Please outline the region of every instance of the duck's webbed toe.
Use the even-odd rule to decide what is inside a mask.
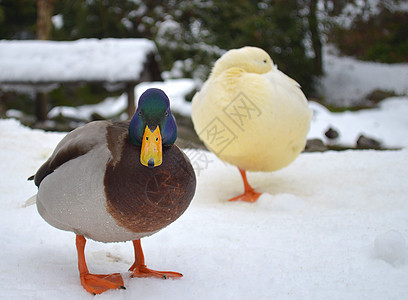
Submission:
[[[90,293],[95,294],[100,294],[110,289],[125,289],[123,280],[122,276],[118,273],[110,274],[106,275],[96,274],[92,274],[88,273],[83,275],[81,273],[80,277],[82,286]]]
[[[136,277],[153,277],[165,279],[172,278],[179,278],[183,276],[181,273],[169,271],[158,271],[147,268],[146,265],[142,265],[136,266],[133,265],[129,270],[133,272],[130,276],[131,278]]]

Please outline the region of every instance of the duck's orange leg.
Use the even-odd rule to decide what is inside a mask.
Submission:
[[[134,240],[133,242],[135,253],[135,260],[134,264],[130,267],[129,271],[133,273],[129,276],[132,277],[156,277],[164,279],[171,278],[178,278],[184,276],[180,273],[167,271],[158,271],[152,270],[146,267],[145,262],[143,251],[142,249],[140,240]]]
[[[244,184],[244,193],[238,196],[229,199],[229,201],[237,201],[239,200],[249,202],[254,202],[260,197],[261,193],[256,192],[250,185],[248,182],[246,175],[246,171],[239,168],[240,173],[242,177]]]
[[[86,242],[85,236],[77,235],[76,238],[76,244],[78,255],[78,267],[82,286],[91,294],[100,294],[109,289],[125,289],[122,277],[119,273],[110,274],[106,275],[102,275],[90,274],[87,267],[84,251]]]

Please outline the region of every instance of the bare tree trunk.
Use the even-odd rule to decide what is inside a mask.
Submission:
[[[35,106],[35,113],[37,121],[42,122],[46,120],[47,120],[48,112],[48,108],[47,110],[48,104],[48,94],[43,92],[38,92],[36,93]]]
[[[132,82],[128,82],[130,83],[127,83],[126,90],[128,98],[128,104],[127,109],[128,119],[131,119],[136,110],[135,103],[135,89],[136,83]]]
[[[37,0],[37,39],[42,40],[48,40],[50,36],[51,32],[52,24],[52,19],[51,21],[53,11],[54,9],[54,1],[56,0]]]
[[[37,0],[37,40],[48,40],[50,36],[52,27],[52,15],[54,8],[54,0]],[[44,121],[47,119],[48,109],[47,111],[48,101],[48,95],[43,92],[37,92],[35,102],[35,112],[37,121]]]
[[[315,75],[323,75],[322,50],[322,43],[320,38],[319,29],[319,24],[317,16],[317,0],[310,0],[309,5],[309,17],[308,15],[309,29],[311,34],[312,46],[314,51],[315,57],[314,61]]]

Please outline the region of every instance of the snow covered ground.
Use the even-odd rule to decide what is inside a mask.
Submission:
[[[190,207],[181,218],[164,230],[142,241],[148,267],[182,272],[185,276],[179,280],[129,279],[127,270],[133,262],[133,251],[131,243],[105,244],[89,241],[86,251],[90,271],[96,273],[122,272],[127,290],[110,291],[97,297],[101,299],[375,299],[406,299],[408,294],[408,141],[408,97],[386,99],[378,108],[355,112],[333,113],[313,101],[309,104],[315,112],[308,138],[324,138],[324,133],[330,126],[340,132],[338,143],[353,146],[360,133],[379,139],[385,146],[403,148],[397,151],[356,151],[313,153],[304,153],[291,165],[280,171],[268,173],[249,173],[248,178],[255,188],[265,194],[255,203],[228,203],[227,199],[242,192],[242,181],[236,168],[222,163],[211,153],[199,150],[185,149],[196,170],[198,181],[196,194]],[[64,134],[29,129],[12,119],[0,120],[0,249],[0,299],[95,299],[81,287],[78,275],[74,234],[53,228],[41,219],[34,206],[23,207],[26,200],[37,192],[34,184],[25,180],[45,161]],[[328,74],[326,85],[330,97],[351,98],[356,94],[363,96],[374,81],[379,87],[407,94],[406,65],[389,72],[374,63],[369,65],[336,57],[331,65],[344,62],[346,65],[331,68],[332,74],[346,72],[341,81]],[[191,79],[153,84],[169,93],[173,109],[188,116],[190,107],[182,98],[194,87]],[[117,99],[106,99],[101,105],[75,109],[57,108],[78,117],[87,117],[94,111],[107,116],[123,110],[126,105],[125,97]],[[151,84],[137,86],[139,95]],[[358,73],[363,79],[353,80]]]
[[[325,76],[321,80],[321,87],[320,92],[327,103],[340,107],[344,106],[346,107],[361,104],[363,98],[372,92],[377,89],[394,93],[398,95],[408,95],[408,63],[390,64],[360,61],[351,57],[341,57],[335,54],[336,52],[333,47],[325,46],[323,54]]]
[[[310,130],[307,138],[319,138],[323,141],[327,139],[324,134],[330,127],[338,131],[340,135],[336,143],[346,146],[355,146],[357,139],[362,134],[380,141],[383,145],[389,148],[399,148],[408,146],[408,97],[394,97],[383,100],[378,107],[370,109],[365,109],[357,111],[347,111],[340,113],[335,113],[331,112],[323,106],[310,100],[309,104],[314,112]]]
[[[90,270],[95,273],[122,272],[127,290],[110,291],[97,297],[101,299],[345,299],[405,299],[408,292],[408,185],[406,180],[408,173],[408,149],[396,151],[356,151],[313,153],[304,153],[290,166],[280,171],[269,173],[249,173],[249,179],[256,189],[265,193],[256,203],[230,203],[225,200],[243,191],[241,180],[237,169],[220,162],[212,153],[196,150],[186,150],[197,172],[198,186],[191,206],[179,220],[153,236],[142,240],[148,267],[182,272],[185,276],[179,280],[129,279],[127,270],[134,261],[131,243],[106,244],[89,241],[85,250]],[[0,290],[2,299],[95,299],[81,287],[78,275],[74,234],[53,228],[41,219],[34,206],[22,207],[26,200],[37,191],[34,184],[26,180],[47,158],[63,134],[31,130],[10,119],[0,121],[0,221],[0,258]]]

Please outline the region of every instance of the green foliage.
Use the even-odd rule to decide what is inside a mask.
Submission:
[[[372,16],[367,20],[363,18],[357,18],[353,23],[350,29],[342,28],[336,28],[331,36],[330,41],[334,43],[340,50],[343,54],[354,56],[360,59],[387,63],[408,62],[408,12],[392,12],[384,7],[378,15]]]
[[[294,52],[301,55],[300,60],[304,55],[304,50],[303,40],[306,30],[303,25],[302,18],[298,13],[300,6],[294,1],[261,1],[257,2],[248,0],[242,0],[233,3],[221,0],[214,0],[214,5],[210,8],[210,12],[206,16],[205,21],[210,31],[213,33],[212,38],[213,42],[223,49],[229,49],[242,47],[248,45],[260,47],[266,50],[271,56],[280,61],[279,65],[284,65],[284,57],[292,58]]]
[[[199,4],[188,1],[175,1],[174,13],[165,20],[161,25],[155,39],[158,45],[164,63],[178,61],[181,69],[190,76],[203,80],[207,78],[209,72],[215,60],[224,52],[220,49],[226,50],[243,47],[248,45],[262,48],[266,50],[280,69],[299,82],[308,93],[313,90],[314,79],[312,65],[312,58],[307,57],[304,41],[308,29],[305,25],[304,16],[300,15],[301,6],[295,1],[276,1],[271,0],[257,1],[245,0],[233,1],[214,0],[209,4]]]
[[[31,39],[35,38],[36,30],[36,19],[37,15],[36,6],[36,1],[30,0],[0,0],[0,39]]]
[[[163,19],[155,23],[155,30],[153,30],[153,37],[158,47],[163,68],[170,71],[169,77],[191,77],[203,80],[207,78],[212,66],[214,62],[223,52],[211,39],[212,32],[204,25],[202,17],[208,7],[206,4],[200,5],[190,1],[179,0],[167,3],[162,9],[166,13]]]
[[[129,37],[130,33],[122,21],[126,13],[131,12],[134,7],[134,2],[125,0],[101,0],[79,1],[57,1],[55,7],[55,14],[61,14],[63,21],[63,26],[60,28],[54,28],[53,34],[53,38],[59,40],[73,40],[81,38],[102,38],[113,37],[120,38]]]
[[[0,6],[0,24],[3,28],[5,23],[5,18],[4,7]]]
[[[8,109],[14,109],[23,112],[27,114],[32,115],[34,114],[34,108],[35,108],[33,104],[34,98],[34,94],[28,95],[30,94],[18,94],[15,92],[3,92],[0,90],[0,100],[1,105],[3,105]]]
[[[78,85],[65,85],[60,88],[56,89],[49,93],[50,97],[50,102],[51,106],[76,106],[85,104],[94,104],[98,103],[105,98],[114,96],[116,97],[120,95],[120,91],[111,92],[99,84],[80,84]]]
[[[192,77],[203,81],[207,78],[214,62],[227,50],[250,45],[265,49],[281,70],[299,82],[307,93],[313,91],[314,78],[317,75],[313,66],[313,57],[306,54],[305,42],[309,35],[307,16],[303,11],[311,4],[307,1],[259,0],[248,0],[226,1],[222,0],[204,1],[178,0],[167,1],[161,0],[150,1],[122,0],[72,0],[68,1],[56,0],[54,14],[62,18],[62,27],[52,29],[52,40],[73,40],[81,38],[104,38],[108,37],[129,38],[147,38],[155,41],[161,58],[160,63],[163,71],[167,71],[168,77]],[[16,13],[31,16],[21,23],[22,28],[35,28],[35,1],[29,0],[0,0],[0,23],[1,21],[1,10],[7,5]],[[20,32],[27,30],[20,28]]]

